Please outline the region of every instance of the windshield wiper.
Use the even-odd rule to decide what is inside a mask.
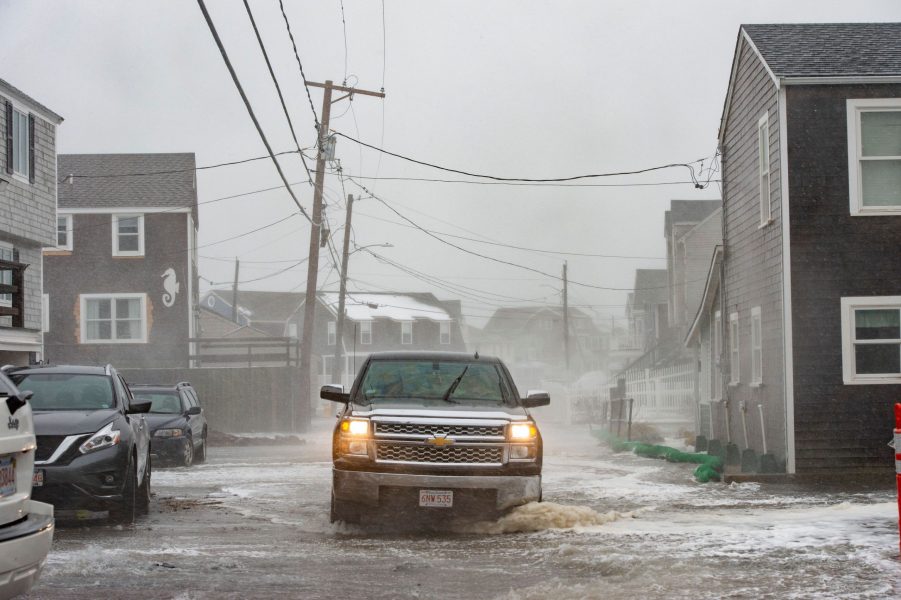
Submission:
[[[468,363],[461,373],[456,377],[442,397],[443,401],[451,403],[457,403],[451,399],[450,401],[450,397],[454,392],[459,384],[466,373],[470,365]]]

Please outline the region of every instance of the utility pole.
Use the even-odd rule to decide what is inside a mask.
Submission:
[[[232,318],[235,323],[238,323],[238,302],[239,268],[239,261],[236,257],[235,262],[234,278],[232,300]]]
[[[351,231],[352,209],[354,199],[352,195],[348,194],[347,198],[346,219],[344,235],[339,296],[339,301],[336,328],[335,371],[335,383],[342,383],[343,367],[342,357],[343,351],[343,332],[345,317],[345,305],[346,285],[349,255],[349,248]]]
[[[322,204],[323,188],[326,164],[326,145],[329,135],[330,111],[333,103],[359,94],[384,98],[384,93],[334,85],[330,79],[323,83],[305,81],[305,85],[324,89],[322,111],[317,144],[317,161],[314,190],[314,199],[308,260],[308,267],[301,346],[300,369],[301,401],[312,407],[312,381],[311,364],[315,319],[317,280],[319,265],[320,234],[322,225]],[[332,90],[345,91],[346,95],[332,101]]]
[[[569,323],[568,306],[568,291],[567,268],[567,262],[564,262],[563,267],[562,279],[563,281],[563,291],[562,295],[563,301],[563,326],[564,330],[563,335],[564,342],[565,364],[567,374],[569,373],[570,365]]]

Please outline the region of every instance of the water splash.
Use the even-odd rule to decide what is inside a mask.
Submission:
[[[551,529],[571,529],[597,527],[621,519],[634,517],[639,511],[626,512],[610,511],[602,514],[587,506],[566,505],[550,502],[533,502],[516,508],[496,521],[475,523],[467,526],[467,533],[494,534],[536,532]]]

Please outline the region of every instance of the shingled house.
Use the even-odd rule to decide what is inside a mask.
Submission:
[[[719,377],[723,396],[710,415],[714,437],[769,457],[760,466],[796,473],[891,467],[893,451],[886,445],[893,424],[892,407],[901,397],[901,119],[901,23],[743,25],[739,30],[719,135],[724,181],[724,245],[722,258],[712,258],[708,291],[688,338],[689,342],[713,322]]]
[[[194,154],[190,153],[172,154],[82,154],[58,156],[59,201],[56,247],[44,251],[44,292],[51,311],[45,342],[46,358],[59,363],[112,363],[121,368],[189,367],[190,339],[196,334],[197,276],[196,238],[198,223]]]

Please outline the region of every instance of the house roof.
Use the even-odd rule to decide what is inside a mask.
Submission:
[[[53,121],[58,125],[63,121],[63,118],[59,115],[6,81],[0,78],[0,95],[11,97],[16,100],[25,104],[29,104],[36,112],[42,113],[42,118],[48,118]]]
[[[668,237],[670,233],[673,224],[688,223],[700,223],[722,206],[721,200],[671,200],[670,210],[665,211],[664,235]]]
[[[552,306],[524,307],[501,307],[496,310],[482,331],[486,335],[491,335],[500,332],[507,334],[512,330],[523,329],[532,319],[546,317],[557,319],[563,319],[563,310],[561,306],[554,305]],[[596,327],[588,314],[577,308],[569,307],[569,314],[572,328],[580,327],[585,330],[592,330],[596,331]]]
[[[777,78],[798,77],[840,77],[901,76],[901,23],[816,23],[812,24],[750,24],[742,26],[773,73]]]
[[[704,316],[708,314],[713,304],[720,286],[720,266],[722,262],[724,249],[722,245],[717,245],[714,249],[707,275],[704,290],[697,312],[687,333],[684,342],[684,346],[690,346],[693,341],[699,333],[701,326],[704,321]]]
[[[668,271],[665,269],[636,269],[635,286],[633,300],[633,306],[664,304],[668,302]]]
[[[193,208],[196,217],[195,155],[191,153],[161,153],[157,154],[59,154],[58,159],[58,204],[61,209],[89,208]],[[75,176],[71,179],[66,179],[70,174]]]
[[[305,297],[305,293],[293,292],[251,291],[238,290],[238,306],[253,324],[260,321],[274,321],[285,322],[295,314],[303,304]],[[224,298],[230,305],[231,299],[231,292],[224,292]]]
[[[369,321],[379,318],[386,318],[397,321],[412,321],[416,319],[426,319],[434,321],[453,321],[455,316],[431,293],[395,293],[347,292],[345,302],[345,314],[351,321]],[[337,314],[340,295],[336,292],[323,292],[320,296],[323,302],[332,312]]]

